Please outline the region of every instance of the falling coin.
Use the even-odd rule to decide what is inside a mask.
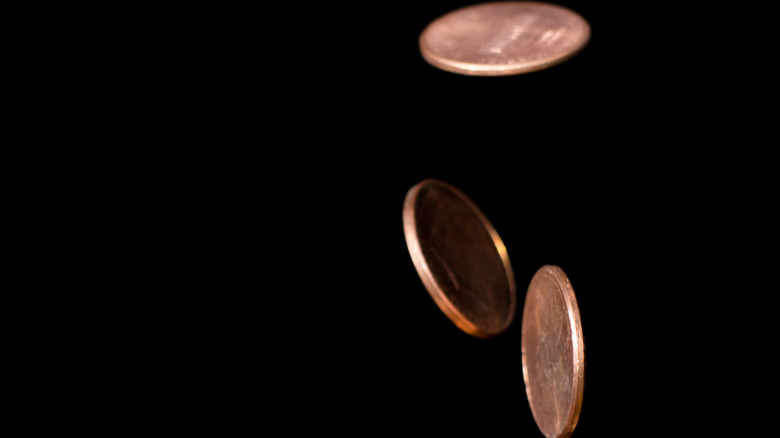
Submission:
[[[529,286],[524,306],[521,339],[523,372],[528,400],[535,420],[542,433],[548,438],[565,438],[571,435],[577,423],[582,402],[584,379],[584,353],[582,329],[578,307],[572,286],[565,273],[558,266],[544,266],[536,272]]]
[[[419,40],[421,54],[426,61],[443,70],[466,75],[489,76],[511,75],[541,70],[569,59],[585,46],[590,37],[590,27],[586,20],[575,12],[560,6],[535,2],[494,2],[474,5],[455,10],[435,20],[424,29]]]
[[[461,329],[471,335],[484,338],[501,333],[511,324],[515,313],[516,301],[516,289],[512,270],[506,250],[498,234],[484,215],[468,197],[450,184],[434,179],[427,179],[412,187],[407,194],[403,209],[403,220],[405,237],[412,260],[424,285],[440,309]]]

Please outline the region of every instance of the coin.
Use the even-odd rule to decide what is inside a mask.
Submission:
[[[569,437],[577,424],[582,402],[584,378],[584,353],[582,329],[578,307],[572,286],[566,274],[558,266],[544,266],[538,270],[532,279],[527,292],[523,314],[521,339],[523,372],[528,399],[535,420],[542,433],[549,438],[562,438]]]
[[[427,62],[443,70],[467,75],[490,76],[510,75],[541,70],[567,60],[581,50],[589,40],[590,27],[586,20],[575,12],[560,6],[535,2],[495,2],[474,5],[455,10],[435,20],[424,29],[419,39],[421,54]]]
[[[408,249],[415,267],[424,285],[442,312],[463,331],[474,336],[485,338],[501,333],[510,325],[514,317],[516,304],[516,291],[513,273],[505,246],[494,228],[477,206],[463,193],[451,185],[440,180],[426,179],[408,190],[403,209],[403,226]]]

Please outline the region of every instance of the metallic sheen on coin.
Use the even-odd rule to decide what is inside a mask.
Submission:
[[[512,270],[506,250],[498,234],[484,215],[468,197],[451,185],[435,179],[427,179],[412,187],[407,194],[403,209],[403,222],[406,241],[413,262],[424,285],[440,309],[461,329],[471,335],[484,338],[501,333],[512,323],[516,306],[516,289]]]
[[[571,435],[578,421],[582,402],[584,379],[584,353],[582,329],[578,307],[572,286],[565,273],[558,266],[543,266],[533,277],[526,296],[523,315],[521,336],[523,372],[529,404],[538,427],[547,438],[565,438]]]
[[[535,2],[494,2],[474,5],[455,10],[435,20],[424,29],[419,39],[421,54],[426,61],[443,70],[466,75],[491,76],[511,75],[541,70],[562,62],[579,52],[588,42],[590,35],[590,27],[586,20],[575,12],[560,6]]]

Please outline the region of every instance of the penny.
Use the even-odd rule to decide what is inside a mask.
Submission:
[[[544,266],[538,270],[532,279],[527,292],[523,314],[521,339],[523,372],[528,400],[535,420],[542,433],[549,438],[565,438],[571,435],[578,421],[582,402],[584,379],[584,353],[582,329],[578,307],[572,286],[566,274],[557,266]]]
[[[474,5],[455,10],[435,20],[424,29],[419,39],[421,54],[427,62],[443,70],[467,75],[498,76],[525,73],[544,69],[569,59],[586,45],[590,36],[590,26],[584,18],[569,9],[556,5],[534,2],[495,2]]]
[[[463,331],[474,336],[485,338],[501,333],[510,325],[514,317],[516,304],[516,291],[513,273],[505,246],[493,226],[475,204],[461,191],[449,184],[439,180],[427,179],[408,190],[403,209],[403,226],[408,249],[415,267],[425,287],[443,313]]]

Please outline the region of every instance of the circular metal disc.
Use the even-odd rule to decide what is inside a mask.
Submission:
[[[403,220],[405,237],[412,260],[426,288],[440,309],[462,330],[477,337],[487,337],[502,333],[511,323],[515,314],[516,300],[516,290],[511,265],[504,245],[494,228],[474,203],[455,187],[438,180],[428,179],[412,187],[407,194],[403,210]]]
[[[565,273],[558,266],[544,266],[536,272],[529,286],[524,306],[521,335],[523,372],[529,404],[539,429],[547,438],[562,438],[569,437],[577,424],[582,402],[584,379],[584,351],[582,330],[579,311],[572,286]]]
[[[474,5],[455,10],[435,20],[424,29],[419,39],[421,54],[426,61],[443,70],[467,75],[498,76],[524,73],[544,69],[570,58],[586,45],[590,36],[590,27],[586,20],[575,12],[560,6],[535,2],[493,2]]]

